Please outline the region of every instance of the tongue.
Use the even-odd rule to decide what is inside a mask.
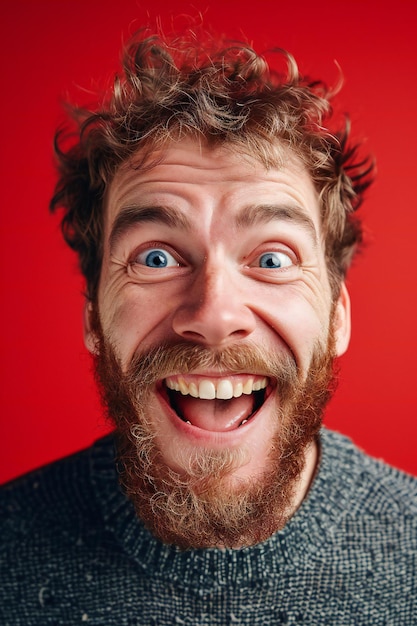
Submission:
[[[194,398],[190,396],[183,396],[176,393],[175,403],[178,411],[184,419],[193,425],[205,430],[212,431],[228,431],[237,428],[243,420],[247,419],[252,413],[254,408],[254,400],[252,395],[245,395],[229,400],[203,400]]]

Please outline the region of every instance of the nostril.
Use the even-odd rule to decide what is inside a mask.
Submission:
[[[229,334],[219,333],[214,332],[207,329],[206,332],[189,331],[189,330],[179,333],[181,337],[187,340],[203,344],[214,346],[219,346],[224,345],[231,341],[239,341],[245,339],[249,333],[243,330],[238,330],[234,331]]]
[[[185,331],[181,333],[180,333],[182,337],[192,340],[199,341],[199,342],[204,341],[205,338],[203,334],[193,331]]]

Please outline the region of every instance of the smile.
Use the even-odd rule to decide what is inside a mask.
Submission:
[[[269,384],[268,378],[254,375],[236,375],[229,377],[222,377],[184,376],[179,375],[166,378],[164,384],[170,407],[180,419],[187,424],[206,431],[225,432],[238,429],[251,421],[265,401]]]

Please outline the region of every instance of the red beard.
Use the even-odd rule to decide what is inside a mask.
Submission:
[[[321,425],[323,412],[333,389],[334,340],[331,333],[326,350],[316,348],[307,376],[301,381],[292,355],[266,353],[253,345],[235,346],[215,352],[198,345],[184,343],[156,347],[134,358],[127,373],[123,373],[114,351],[98,327],[97,331],[99,352],[96,358],[96,376],[109,417],[116,425],[118,436],[118,464],[122,484],[138,515],[153,534],[164,543],[175,544],[181,548],[238,547],[253,545],[266,539],[285,525],[293,511],[292,502],[297,482],[304,467],[306,449],[315,439]],[[276,381],[280,407],[276,415],[277,427],[262,476],[238,482],[231,480],[234,471],[245,461],[251,450],[199,450],[190,461],[188,471],[180,475],[166,465],[155,441],[156,434],[147,411],[149,395],[155,383],[175,371],[184,373],[211,367],[219,367],[228,372],[261,372]]]

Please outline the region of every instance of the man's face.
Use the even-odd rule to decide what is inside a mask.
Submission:
[[[134,161],[120,167],[107,194],[104,252],[97,306],[104,341],[114,357],[121,376],[130,375],[138,357],[154,352],[160,346],[183,346],[189,351],[163,364],[161,378],[146,380],[146,366],[136,386],[146,388],[146,405],[141,418],[153,434],[160,464],[180,478],[187,475],[193,463],[207,452],[221,456],[231,450],[235,456],[227,482],[232,491],[259,480],[270,470],[271,448],[279,446],[288,399],[278,368],[291,369],[300,386],[311,373],[312,360],[327,353],[331,334],[334,355],[343,353],[349,340],[348,297],[343,287],[339,301],[333,306],[325,261],[318,197],[307,171],[296,157],[287,152],[283,167],[266,170],[258,161],[240,155],[225,147],[211,148],[190,140],[170,144],[156,165],[146,170],[136,168]],[[292,496],[297,500],[297,491],[304,490],[314,469],[315,445],[311,442],[303,451],[302,472]],[[97,329],[87,319],[86,344],[93,351],[97,349]],[[205,356],[194,360],[190,350],[202,348]],[[279,364],[277,368],[268,366],[268,360]]]

